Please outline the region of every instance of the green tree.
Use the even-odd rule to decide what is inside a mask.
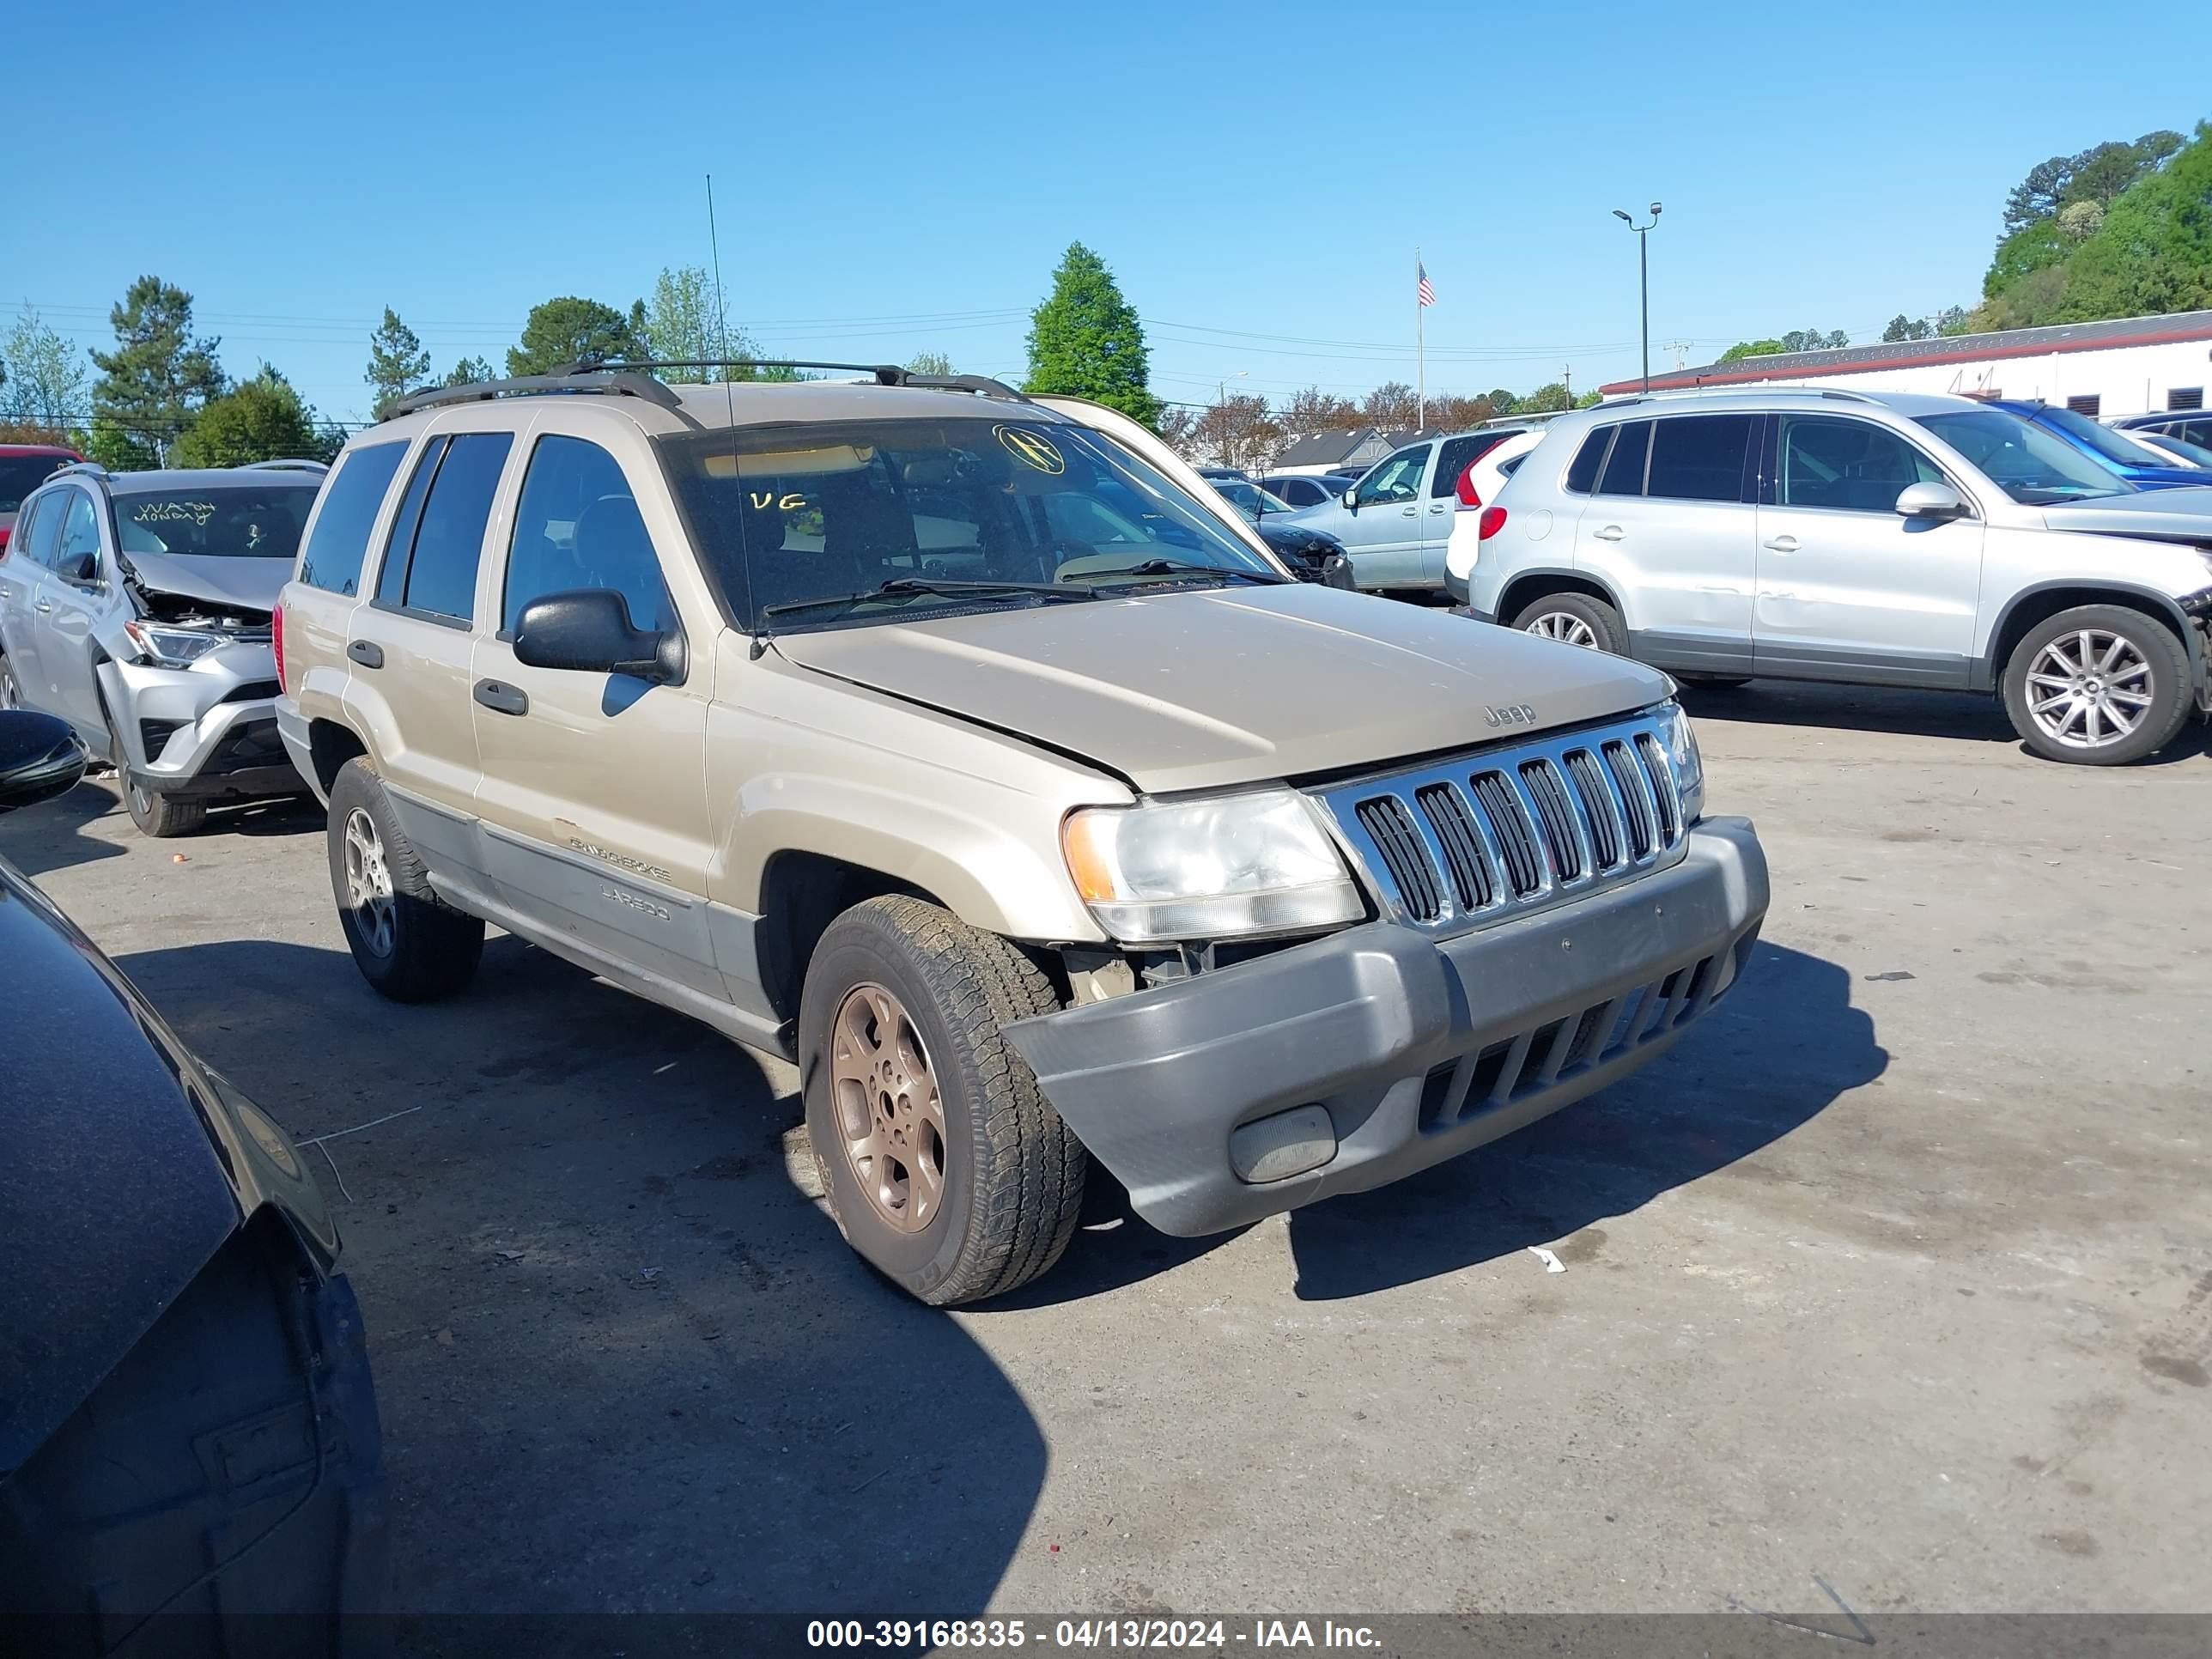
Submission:
[[[1517,404],[1516,412],[1528,414],[1566,411],[1573,405],[1566,388],[1563,383],[1553,382],[1540,387]]]
[[[1594,390],[1580,395],[1575,398],[1574,407],[1578,410],[1595,407],[1603,401],[1603,393]]]
[[[192,296],[151,275],[137,279],[110,313],[117,344],[112,352],[90,354],[101,374],[93,386],[94,444],[103,463],[122,469],[159,465],[166,447],[186,432],[202,405],[222,392],[225,380],[215,354],[220,339],[195,337],[191,332]]]
[[[202,467],[230,467],[274,459],[328,459],[334,450],[327,447],[328,428],[319,428],[313,414],[283,374],[265,364],[256,375],[209,401],[174,446],[173,459],[179,465]]]
[[[1896,343],[1924,339],[1931,337],[1935,331],[1932,323],[1925,319],[1911,319],[1902,313],[1897,313],[1884,328],[1880,338],[1885,343]]]
[[[1953,305],[1938,313],[1933,321],[1938,337],[1954,337],[1972,332],[1974,326],[1972,314],[1961,306]]]
[[[918,374],[940,376],[951,376],[955,372],[950,356],[941,351],[926,350],[916,354],[905,366],[908,372]]]
[[[1492,408],[1494,415],[1500,416],[1510,415],[1517,410],[1521,403],[1516,395],[1506,389],[1501,387],[1494,389],[1487,394],[1487,398]]]
[[[560,296],[538,304],[529,313],[518,345],[507,350],[507,366],[510,377],[544,374],[571,364],[612,363],[646,356],[646,351],[636,333],[636,325],[643,317],[641,301],[629,316],[599,301],[573,296]]]
[[[370,336],[370,354],[364,379],[375,392],[374,407],[380,416],[387,405],[429,383],[431,355],[392,308],[386,307],[380,325]]]
[[[1999,246],[1984,282],[1984,298],[1990,299],[2033,273],[2061,264],[2074,247],[2060,228],[2055,215],[2030,222],[2007,237]]]
[[[2086,201],[2106,206],[2125,190],[2148,175],[2184,147],[2185,141],[2179,132],[2160,129],[2131,143],[2108,142],[2069,156],[2053,156],[2037,165],[2008,196],[2003,214],[2003,240],[2039,222],[2055,217],[2066,205]]]
[[[77,350],[40,319],[38,313],[27,303],[0,344],[0,420],[60,435],[58,441],[83,446],[88,375]]]
[[[1741,342],[1725,349],[1717,361],[1723,363],[1731,362],[1749,357],[1780,354],[1788,349],[1781,339],[1770,339]]]
[[[1028,392],[1087,397],[1152,426],[1159,419],[1161,404],[1149,390],[1148,353],[1140,321],[1099,256],[1079,242],[1071,244],[1054,273],[1051,295],[1033,311],[1028,340]]]
[[[2199,123],[2193,137],[2165,167],[2142,179],[2110,203],[2101,225],[2074,250],[2065,264],[2067,283],[2049,320],[2069,321],[2161,313],[2212,307],[2212,123]]]
[[[498,372],[488,359],[479,356],[464,356],[441,381],[443,386],[449,387],[491,380],[499,378]]]

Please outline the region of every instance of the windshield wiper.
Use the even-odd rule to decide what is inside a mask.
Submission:
[[[975,599],[1028,597],[1051,599],[1093,599],[1101,597],[1095,588],[1076,584],[903,577],[889,580],[875,589],[778,604],[765,608],[760,614],[763,622],[771,617],[830,607],[849,607],[887,597],[908,597],[924,594]]]
[[[1288,579],[1272,574],[1240,568],[1154,557],[1127,567],[1095,572],[1097,575],[1175,575],[1193,574],[1239,580],[1260,585],[1279,585]]]

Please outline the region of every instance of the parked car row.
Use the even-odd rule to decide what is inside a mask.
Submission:
[[[1769,389],[1624,398],[1556,421],[1480,518],[1477,558],[1450,581],[1476,617],[1648,662],[1686,680],[1735,684],[1761,675],[1995,693],[2030,750],[2060,762],[2112,765],[2142,759],[2171,743],[2192,713],[2212,710],[2206,667],[2206,618],[2212,614],[2212,489],[2159,479],[2133,483],[2053,410],[2026,411],[1960,398],[1895,393]]]

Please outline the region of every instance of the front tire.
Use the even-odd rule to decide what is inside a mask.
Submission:
[[[1056,1262],[1072,1237],[1081,1208],[1088,1155],[1040,1091],[1032,1072],[1000,1033],[1003,1022],[1053,1010],[1059,1004],[1042,972],[1003,939],[968,927],[941,908],[906,896],[884,896],[848,909],[827,928],[808,966],[799,1014],[799,1056],[808,1129],[824,1194],[842,1235],[865,1260],[921,1302],[945,1307],[1004,1293],[1036,1279]]]
[[[2185,644],[2167,626],[2142,613],[2123,606],[2093,605],[2063,611],[2030,631],[2010,653],[2002,681],[2003,703],[2016,731],[2033,753],[2071,765],[2123,765],[2143,759],[2171,742],[2187,721],[2193,702],[2190,659]]]
[[[406,1003],[429,1001],[451,994],[465,986],[477,970],[485,937],[483,920],[447,906],[429,884],[425,867],[401,828],[379,780],[366,758],[356,757],[341,767],[330,791],[327,841],[330,872],[343,929],[357,967],[373,988],[392,1000]]]
[[[124,805],[137,828],[148,837],[163,840],[197,832],[205,823],[208,808],[204,800],[167,797],[147,788],[132,776],[126,749],[112,714],[107,720],[110,749]]]
[[[1606,602],[1579,592],[1562,592],[1544,595],[1519,611],[1512,625],[1518,630],[1620,656],[1626,654],[1626,629],[1619,611]]]

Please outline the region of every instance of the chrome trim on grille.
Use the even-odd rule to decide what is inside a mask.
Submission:
[[[1550,738],[1470,752],[1453,759],[1311,791],[1389,920],[1441,937],[1508,920],[1608,888],[1677,860],[1687,848],[1679,794],[1666,755],[1664,716],[1650,710],[1629,720]],[[1540,788],[1565,811],[1566,843],[1558,845],[1536,792]],[[1472,851],[1480,860],[1480,881],[1466,880],[1459,863]],[[1529,853],[1534,854],[1534,885],[1515,874]],[[1378,840],[1369,823],[1387,823],[1394,832]],[[1598,854],[1609,847],[1613,860],[1601,868]]]

